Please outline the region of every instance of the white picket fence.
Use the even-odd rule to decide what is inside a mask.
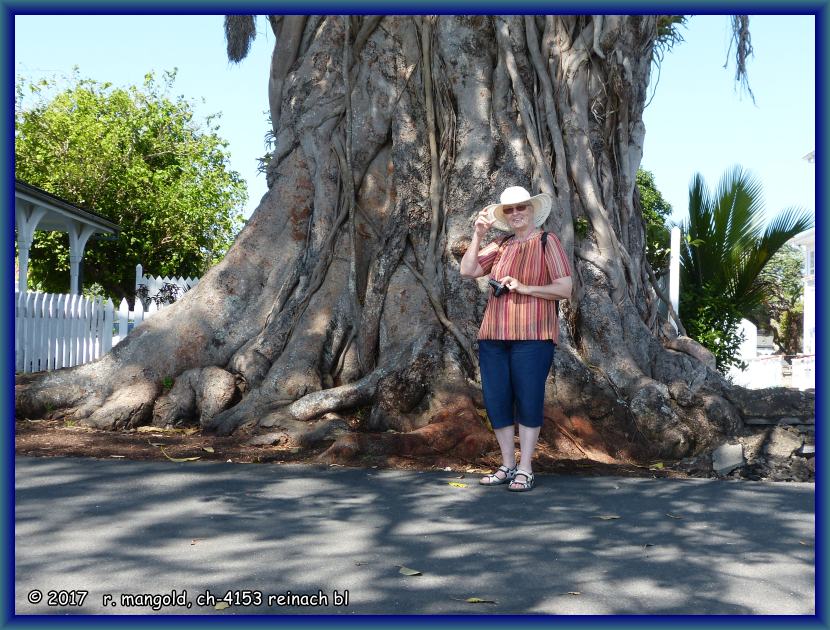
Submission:
[[[93,301],[78,295],[59,295],[35,292],[15,292],[15,355],[17,372],[30,372],[55,369],[85,363],[110,350],[112,341],[113,309],[106,309],[100,298]]]
[[[124,338],[132,327],[139,324],[156,312],[160,308],[154,303],[145,311],[140,300],[136,300],[136,308],[131,312],[127,300],[123,299],[117,311],[109,297],[105,302],[102,297],[90,298],[79,295],[55,294],[36,292],[15,293],[15,346],[16,372],[32,372],[58,369],[86,363],[95,360],[108,352]]]
[[[135,290],[137,294],[141,285],[145,287],[148,294],[152,296],[156,294],[167,284],[171,284],[179,287],[180,291],[179,296],[185,291],[195,287],[200,278],[163,277],[144,275],[142,264],[137,264],[136,269]]]
[[[111,299],[89,298],[79,295],[55,294],[36,292],[20,292],[15,290],[15,372],[31,372],[64,368],[86,363],[99,358],[126,337],[129,331],[166,305],[150,298],[146,309],[141,299],[135,299],[135,310],[130,311],[127,299],[122,299],[117,311]],[[146,295],[152,298],[168,283],[179,287],[178,297],[198,283],[199,278],[159,277],[144,275],[142,265],[136,265],[136,292],[142,284],[146,289]]]

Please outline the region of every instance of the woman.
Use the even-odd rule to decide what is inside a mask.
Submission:
[[[496,285],[490,295],[478,336],[480,370],[485,406],[499,445],[503,463],[497,471],[480,479],[482,485],[499,485],[507,483],[509,490],[519,492],[532,490],[535,480],[532,470],[532,459],[542,424],[545,382],[549,373],[558,336],[557,300],[570,298],[572,287],[570,265],[557,237],[539,229],[551,211],[552,197],[544,193],[532,197],[523,187],[513,186],[504,190],[498,203],[486,207],[477,215],[471,244],[461,260],[460,270],[463,277],[476,278],[488,274],[505,287],[500,291]],[[482,239],[491,227],[513,233],[480,249]],[[516,465],[514,443],[514,424],[518,421],[521,461]]]

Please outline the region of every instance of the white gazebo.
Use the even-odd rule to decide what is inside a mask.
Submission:
[[[90,236],[95,233],[114,234],[120,231],[118,225],[95,213],[82,209],[39,188],[15,179],[15,214],[19,265],[18,288],[19,292],[25,292],[28,287],[27,281],[29,254],[35,230],[60,231],[69,233],[70,251],[70,294],[79,294],[79,266],[82,259],[85,246]]]

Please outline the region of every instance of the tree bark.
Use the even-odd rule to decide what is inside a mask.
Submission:
[[[308,424],[333,412],[350,415],[352,431],[342,433],[323,456],[330,461],[348,460],[368,451],[408,455],[453,451],[471,460],[496,446],[482,415],[476,356],[476,335],[487,298],[487,283],[462,280],[458,270],[477,212],[510,184],[550,193],[556,202],[545,228],[558,234],[572,262],[575,285],[573,300],[562,304],[562,333],[547,391],[545,440],[572,440],[579,426],[599,436],[595,451],[616,458],[682,457],[698,452],[739,427],[750,404],[710,366],[702,348],[660,320],[644,252],[644,225],[634,187],[645,135],[642,117],[657,30],[656,16],[400,16],[285,16],[272,24],[279,31],[269,77],[269,100],[277,142],[267,172],[269,190],[225,258],[179,301],[138,327],[104,359],[78,368],[16,377],[16,409],[19,416],[66,415],[93,426],[115,428],[198,418],[205,430],[228,434],[242,426],[276,427],[296,435],[308,435]],[[800,397],[800,414],[814,413],[810,394]],[[160,385],[169,377],[176,383],[168,393]]]

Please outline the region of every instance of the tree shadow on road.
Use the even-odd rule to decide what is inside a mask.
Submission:
[[[185,611],[167,608],[159,613],[238,614],[814,614],[814,489],[812,485],[641,478],[539,476],[536,489],[525,495],[477,485],[477,477],[447,472],[399,471],[299,465],[273,466],[193,462],[183,463],[17,458],[16,477],[15,579],[17,614],[53,612],[26,604],[25,593],[32,588],[90,589],[86,612],[101,612],[101,593],[167,593],[187,589],[190,598],[203,591],[254,590],[267,594],[328,594],[328,607],[235,606],[219,612],[212,606]],[[349,606],[334,607],[331,596],[349,590]],[[154,613],[115,606],[106,612],[121,614]],[[421,572],[417,577],[400,574],[401,565]],[[494,602],[468,603],[470,597]]]

